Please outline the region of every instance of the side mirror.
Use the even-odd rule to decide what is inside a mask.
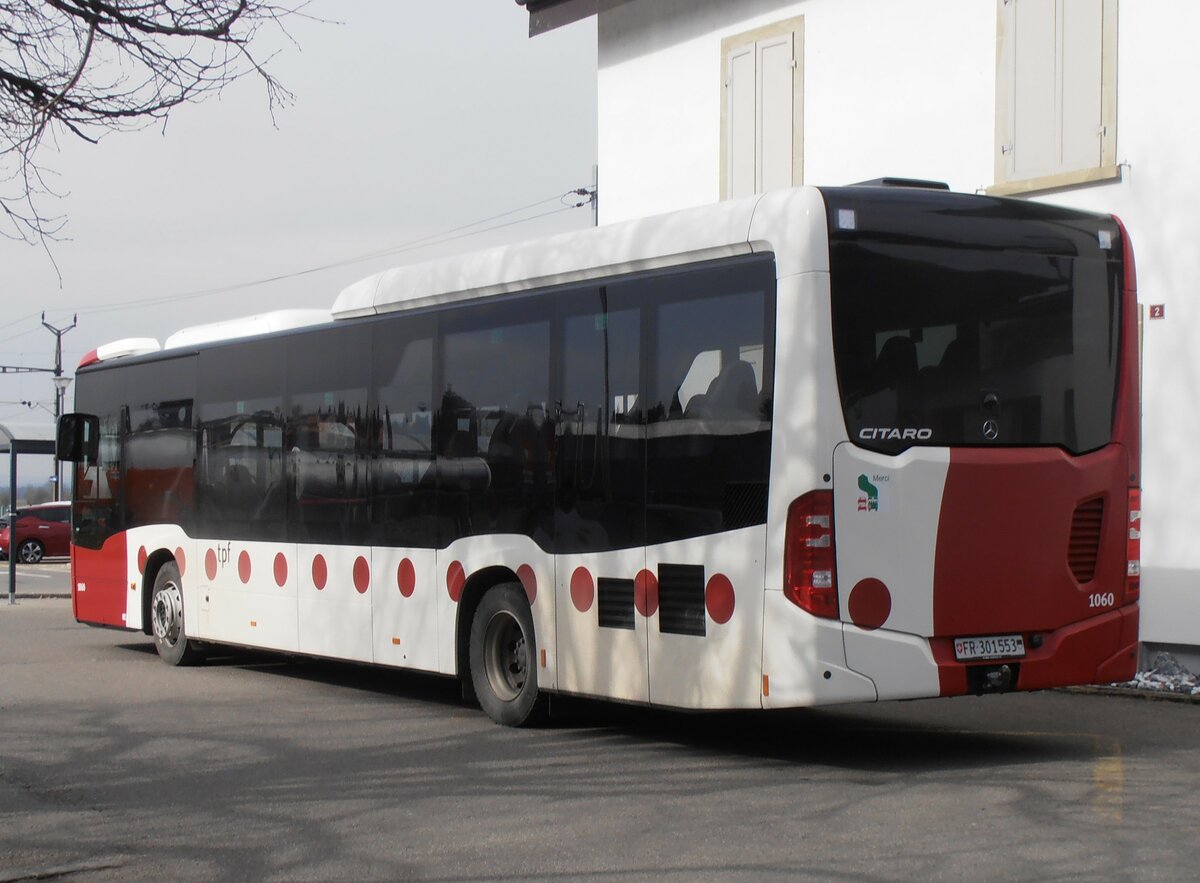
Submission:
[[[56,457],[62,462],[79,462],[83,461],[94,462],[98,459],[99,441],[99,422],[95,415],[72,413],[61,416],[58,423],[56,437]]]

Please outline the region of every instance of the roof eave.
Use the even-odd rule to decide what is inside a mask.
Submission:
[[[529,14],[529,36],[532,37],[597,14],[598,8],[598,0],[516,0],[517,4],[525,7]]]

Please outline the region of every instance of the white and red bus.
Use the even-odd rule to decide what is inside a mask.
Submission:
[[[60,453],[76,462],[73,537],[74,612],[79,621],[151,633],[167,664],[191,662],[208,644],[249,646],[457,676],[497,722],[520,725],[556,692],[687,709],[771,708],[1021,690],[1127,679],[1135,672],[1138,636],[1140,488],[1138,336],[1133,253],[1116,217],[885,181],[872,186],[800,188],[383,272],[344,289],[331,312],[273,314],[186,330],[165,341],[125,340],[90,353],[77,372],[76,412],[60,423]]]

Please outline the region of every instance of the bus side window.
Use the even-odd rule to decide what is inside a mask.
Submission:
[[[373,339],[379,437],[372,453],[371,470],[371,514],[377,543],[432,548],[437,540],[436,478],[433,471],[434,455],[433,343],[431,327],[420,320],[401,316],[378,325]]]
[[[647,544],[656,544],[758,524],[765,522],[770,450],[771,323],[773,318],[773,277],[745,278],[746,268],[731,268],[721,274],[685,274],[653,280],[661,302],[656,311],[656,346],[651,358],[647,437]]]
[[[527,310],[516,304],[506,304],[501,311],[489,306],[464,310],[453,323],[447,321],[442,341],[443,385],[438,433],[439,514],[444,511],[454,523],[446,525],[456,534],[496,533],[549,534],[553,515],[553,474],[551,456],[554,430],[550,412],[550,324],[543,308],[531,302]]]

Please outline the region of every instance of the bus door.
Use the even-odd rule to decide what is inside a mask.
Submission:
[[[76,620],[120,627],[126,626],[128,597],[126,586],[127,564],[127,547],[122,516],[121,448],[122,444],[120,425],[124,412],[119,406],[99,413],[99,447],[97,461],[77,463],[74,484],[72,548],[72,584]]]
[[[126,584],[128,561],[124,519],[122,469],[122,425],[127,416],[124,408],[125,384],[116,372],[95,371],[82,373],[77,382],[77,405],[98,417],[98,447],[96,459],[76,462],[72,516],[72,584],[75,617],[80,621],[122,627],[127,625],[127,609],[130,593]]]

